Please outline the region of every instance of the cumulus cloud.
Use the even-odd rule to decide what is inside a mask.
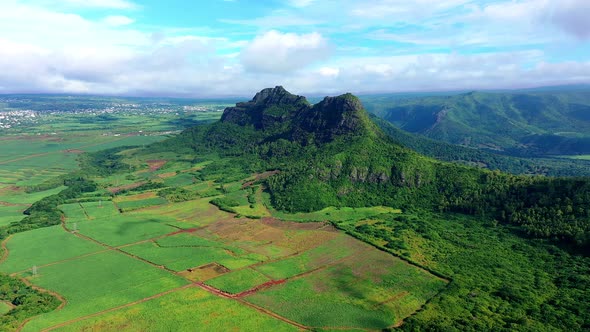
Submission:
[[[240,57],[241,61],[245,68],[251,71],[257,72],[274,73],[282,73],[291,72],[302,68],[319,60],[325,59],[330,54],[330,48],[327,40],[319,33],[300,34],[290,33],[282,33],[278,31],[272,30],[257,37],[242,50]]]

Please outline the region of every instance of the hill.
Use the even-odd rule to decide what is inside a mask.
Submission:
[[[393,123],[401,129],[437,140],[515,156],[539,156],[585,154],[590,153],[590,95],[588,88],[576,90],[520,92],[506,93],[491,93],[473,92],[451,96],[435,96],[400,100],[398,98],[368,97],[363,98],[369,110],[379,116]]]
[[[190,129],[175,138],[155,146],[160,149],[189,149],[198,154],[213,152],[238,159],[228,163],[244,172],[278,171],[276,175],[270,177],[265,181],[274,206],[278,209],[292,212],[318,210],[330,206],[344,206],[357,207],[382,205],[414,209],[458,212],[482,216],[518,226],[519,231],[532,236],[548,238],[584,249],[589,244],[590,224],[590,181],[585,178],[552,178],[516,176],[437,161],[419,154],[395,142],[371,121],[358,98],[350,94],[327,98],[312,106],[303,97],[290,94],[281,87],[261,91],[250,101],[225,110],[220,122]]]
[[[497,170],[519,175],[568,176],[590,176],[590,160],[584,160],[549,157],[538,157],[530,158],[511,156],[480,149],[458,145],[436,140],[417,134],[405,131],[397,127],[392,123],[371,114],[371,120],[377,124],[380,128],[396,142],[419,153],[439,160],[457,163],[492,170]]]

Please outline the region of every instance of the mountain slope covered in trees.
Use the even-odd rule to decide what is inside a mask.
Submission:
[[[226,109],[220,122],[188,129],[176,138],[156,145],[160,149],[190,149],[198,153],[216,152],[223,156],[237,158],[231,165],[249,171],[279,170],[278,174],[267,179],[266,184],[274,206],[279,209],[293,212],[318,210],[328,206],[349,206],[354,207],[378,205],[401,207],[407,210],[418,209],[458,212],[482,216],[518,226],[518,230],[531,236],[548,238],[585,250],[590,242],[590,181],[586,178],[552,178],[517,176],[433,160],[396,143],[372,122],[357,98],[350,94],[327,98],[312,106],[303,97],[290,94],[281,87],[262,90],[251,101]]]
[[[393,123],[401,129],[441,141],[517,156],[536,156],[582,154],[590,154],[590,93],[587,89],[568,91],[550,91],[518,93],[489,93],[473,92],[451,96],[434,96],[401,100],[397,98],[372,97],[368,96],[363,98],[369,111]]]
[[[480,149],[453,144],[428,138],[421,135],[408,132],[397,127],[393,124],[372,114],[370,119],[375,123],[396,142],[417,152],[439,160],[452,162],[515,174],[554,176],[590,176],[590,160],[583,160],[546,157],[526,158],[506,155]]]

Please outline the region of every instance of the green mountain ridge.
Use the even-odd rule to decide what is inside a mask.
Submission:
[[[357,207],[383,205],[407,209],[424,209],[472,214],[518,226],[519,231],[532,236],[547,238],[584,248],[590,243],[590,181],[586,178],[550,178],[517,176],[438,161],[419,154],[396,143],[372,122],[358,99],[350,94],[327,98],[311,107],[303,97],[291,95],[280,86],[270,90],[264,90],[249,102],[225,110],[222,120],[211,125],[197,126],[185,131],[179,136],[156,146],[166,150],[191,148],[196,154],[217,153],[223,156],[236,158],[230,165],[251,173],[277,169],[279,173],[268,178],[265,182],[275,208],[292,212],[319,210],[328,206],[344,206]]]
[[[590,160],[582,160],[546,157],[526,158],[505,155],[475,148],[458,145],[436,140],[417,134],[405,131],[397,127],[392,123],[371,114],[371,120],[379,126],[384,133],[391,137],[394,141],[419,153],[439,160],[457,163],[492,170],[497,170],[517,175],[569,176],[590,176]]]
[[[473,92],[451,96],[438,96],[399,100],[381,99],[366,97],[371,112],[395,124],[402,129],[444,142],[478,148],[515,156],[535,156],[581,154],[590,153],[590,95],[587,89],[574,91],[548,91],[521,93],[493,93]]]

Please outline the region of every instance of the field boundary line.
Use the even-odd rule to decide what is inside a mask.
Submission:
[[[2,257],[0,257],[0,264],[4,262],[8,257],[9,255],[9,250],[7,246],[7,242],[12,238],[14,234],[11,234],[1,242],[2,253]]]
[[[67,262],[72,261],[91,256],[111,251],[110,249],[103,249],[105,250],[100,250],[98,251],[85,254],[57,261],[56,261],[42,265],[36,265],[38,269],[39,268],[47,267],[60,264]],[[10,275],[16,275],[30,270],[30,268],[27,268],[27,269],[11,273]]]
[[[87,220],[91,220],[90,216],[89,215],[84,207],[81,202],[78,202],[79,205],[83,212],[86,217]]]

